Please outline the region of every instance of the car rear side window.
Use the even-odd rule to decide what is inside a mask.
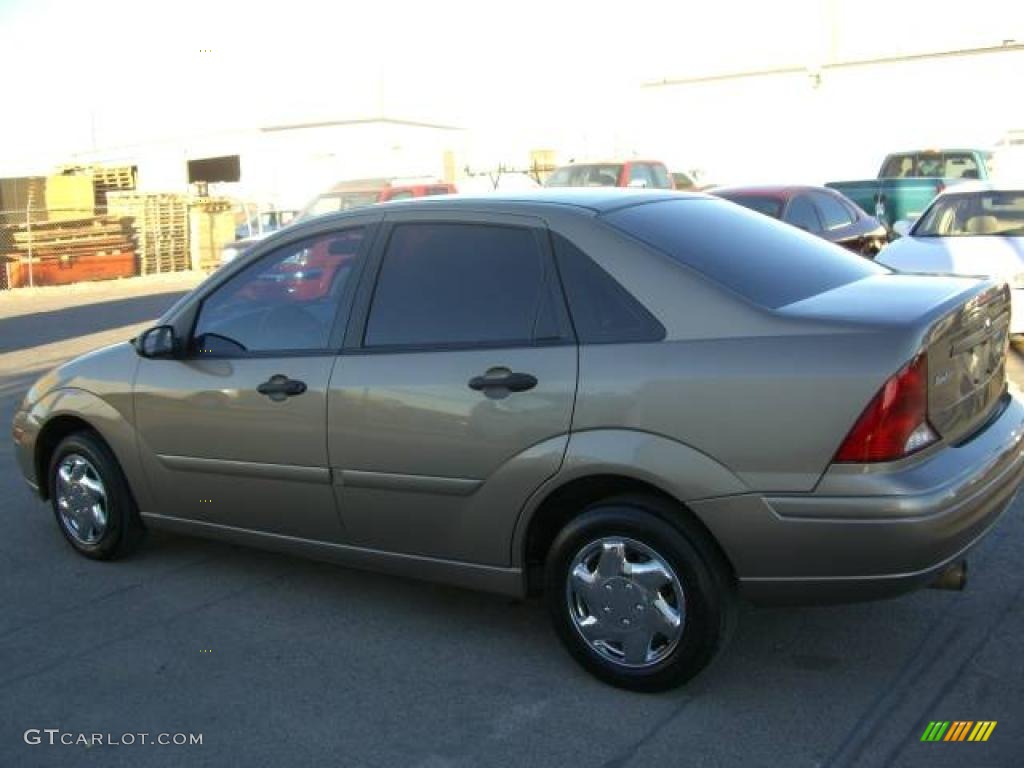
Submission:
[[[532,229],[506,226],[439,223],[398,224],[393,231],[380,269],[363,340],[366,347],[450,347],[531,343],[536,339],[559,336],[550,303],[552,295],[548,258]]]
[[[818,209],[825,230],[833,230],[848,226],[854,222],[849,210],[838,200],[826,193],[812,192],[811,196]]]
[[[664,338],[665,330],[659,321],[612,277],[569,240],[559,234],[552,234],[554,249],[559,270],[568,301],[574,327],[580,343],[620,343],[657,341]]]
[[[770,308],[777,308],[860,279],[889,271],[884,267],[770,218],[721,200],[665,200],[612,211],[603,217],[608,223],[754,303]]]
[[[816,208],[806,195],[798,195],[791,200],[787,208],[784,219],[787,223],[811,233],[819,233],[822,228],[820,219]]]

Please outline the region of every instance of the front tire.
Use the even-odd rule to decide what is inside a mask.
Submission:
[[[125,556],[137,547],[143,535],[143,528],[135,502],[119,464],[108,446],[95,434],[84,431],[71,434],[60,442],[52,455],[48,469],[49,494],[57,522],[68,543],[81,554],[92,559],[107,560]]]
[[[607,683],[631,690],[649,692],[671,689],[691,679],[709,664],[728,639],[736,619],[735,588],[727,565],[706,533],[675,506],[655,497],[625,496],[598,502],[570,521],[553,542],[545,565],[545,598],[556,632],[571,655],[587,670]]]

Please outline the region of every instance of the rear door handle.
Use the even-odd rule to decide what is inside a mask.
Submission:
[[[306,391],[307,387],[304,382],[297,380],[293,380],[282,374],[275,374],[266,381],[258,386],[257,390],[260,394],[268,396],[272,401],[280,402],[292,396],[300,395]]]
[[[537,378],[528,373],[514,372],[504,367],[490,368],[484,375],[471,378],[468,383],[469,388],[477,391],[504,390],[511,392],[522,392],[534,388],[538,382]]]

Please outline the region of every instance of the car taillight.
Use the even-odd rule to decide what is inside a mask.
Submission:
[[[922,352],[888,380],[868,405],[850,431],[837,452],[835,462],[860,463],[891,461],[905,457],[937,441],[939,437],[927,421],[928,393],[927,357]]]

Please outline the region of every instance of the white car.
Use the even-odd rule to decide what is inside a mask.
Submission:
[[[1011,335],[1024,335],[1024,184],[967,183],[953,187],[937,196],[913,226],[897,221],[896,231],[904,230],[904,236],[883,248],[875,260],[898,271],[993,276],[1005,279],[1012,289]]]

